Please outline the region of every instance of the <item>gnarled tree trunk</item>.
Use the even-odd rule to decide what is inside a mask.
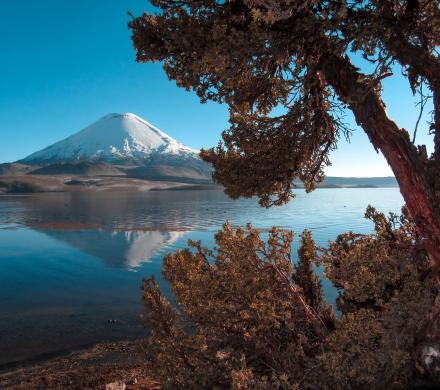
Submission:
[[[323,74],[326,79],[333,87],[343,102],[347,104],[354,113],[357,123],[364,129],[375,148],[381,151],[392,169],[399,184],[401,192],[409,210],[424,240],[425,247],[436,271],[440,274],[440,216],[439,203],[434,184],[432,167],[423,148],[418,150],[410,141],[407,131],[399,128],[394,121],[388,118],[384,105],[369,79],[365,79],[348,60],[335,56],[327,59],[323,67]]]
[[[440,292],[440,222],[439,197],[436,188],[436,178],[440,173],[437,168],[439,163],[428,159],[425,148],[417,149],[411,142],[407,131],[398,127],[386,114],[385,106],[370,79],[366,78],[352,65],[348,59],[335,56],[328,56],[323,60],[321,70],[322,76],[334,89],[342,101],[347,104],[354,113],[357,123],[364,129],[375,148],[381,151],[392,169],[398,182],[400,189],[409,211],[423,240],[428,256],[437,275],[437,282]],[[418,347],[418,356],[420,368],[428,372],[440,383],[440,294],[434,304],[422,342]]]

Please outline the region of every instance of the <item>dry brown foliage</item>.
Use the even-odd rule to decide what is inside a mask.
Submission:
[[[224,131],[219,147],[203,151],[201,156],[214,166],[214,180],[224,185],[227,192],[232,198],[258,196],[263,206],[285,203],[293,196],[294,180],[300,179],[310,191],[324,179],[324,168],[330,164],[329,154],[335,149],[340,138],[349,137],[350,133],[343,120],[344,109],[351,110],[357,123],[365,132],[376,150],[381,151],[394,172],[404,198],[419,231],[424,237],[425,248],[440,274],[440,100],[440,8],[437,0],[303,0],[205,0],[151,0],[158,12],[134,18],[130,23],[137,62],[161,61],[169,78],[175,80],[178,86],[195,91],[203,102],[211,100],[228,104],[230,111],[230,128]],[[416,134],[400,127],[388,117],[382,97],[381,80],[392,76],[399,66],[422,107],[429,100],[433,115],[427,129],[434,137],[434,152],[428,157],[426,146],[415,144]],[[361,70],[352,63],[353,54],[364,59],[367,65]],[[440,297],[438,311],[440,317]]]
[[[349,138],[350,131],[343,122],[343,110],[350,110],[376,150],[382,153],[393,170],[413,222],[403,221],[398,227],[395,221],[373,213],[377,231],[374,236],[347,235],[340,238],[321,259],[329,277],[341,291],[339,302],[343,316],[335,332],[343,332],[350,341],[358,328],[362,329],[365,317],[370,322],[360,354],[373,357],[375,348],[395,363],[387,375],[379,361],[367,365],[366,371],[361,370],[361,360],[349,354],[350,348],[338,351],[337,340],[329,345],[334,361],[345,364],[347,371],[340,372],[339,383],[356,386],[377,385],[371,378],[376,375],[392,386],[403,385],[414,378],[402,357],[419,353],[417,369],[440,382],[440,295],[433,301],[431,268],[437,275],[437,290],[440,285],[440,105],[440,10],[438,1],[428,0],[229,0],[151,0],[159,12],[134,18],[130,23],[137,62],[161,61],[169,78],[185,89],[195,91],[203,103],[210,100],[228,104],[230,111],[230,128],[223,132],[222,141],[216,148],[202,151],[201,157],[214,165],[214,180],[224,185],[226,193],[234,198],[258,196],[263,206],[277,205],[288,201],[293,195],[295,180],[301,180],[309,192],[323,180],[325,167],[330,163],[329,157],[341,138]],[[432,103],[432,117],[427,129],[433,136],[434,152],[428,156],[426,145],[416,145],[416,129],[412,135],[389,117],[382,99],[382,79],[392,77],[395,68],[403,72],[414,95],[419,94],[420,101]],[[312,311],[319,302],[318,284],[311,278],[302,298]],[[245,358],[241,378],[249,378],[255,367]],[[370,64],[361,70],[352,63],[353,53]],[[293,369],[287,380],[291,384],[302,383]],[[408,333],[407,341],[390,343],[393,336]],[[337,370],[320,365],[331,377],[339,375]],[[300,349],[309,355],[306,341]],[[395,374],[404,369],[408,376]],[[363,371],[358,382],[353,377]],[[433,303],[430,311],[425,310],[428,303]],[[420,305],[414,303],[413,297],[418,297]],[[238,263],[246,258],[241,252]],[[383,336],[370,337],[376,331]]]
[[[272,229],[265,243],[258,232],[250,226],[245,229],[234,229],[226,224],[216,237],[217,248],[213,251],[202,247],[200,243],[190,242],[190,248],[166,256],[163,267],[164,278],[170,283],[176,301],[174,306],[163,297],[154,278],[146,279],[143,286],[143,299],[147,310],[144,320],[151,333],[144,347],[150,370],[158,376],[164,388],[298,389],[303,388],[353,389],[364,388],[406,388],[419,380],[415,364],[415,346],[435,294],[425,252],[421,248],[414,226],[406,217],[386,216],[369,207],[366,214],[376,225],[375,235],[358,235],[351,233],[342,235],[326,249],[317,249],[309,231],[302,233],[297,265],[292,266],[291,246],[294,235],[290,232]],[[340,318],[336,319],[324,299],[320,280],[313,270],[314,264],[323,264],[328,277],[340,291],[338,302]]]
[[[161,295],[154,279],[145,280],[143,288],[143,299],[148,310],[145,321],[152,330],[146,350],[149,359],[165,388],[181,387],[186,388],[259,388],[268,388],[276,383],[284,388],[301,381],[320,348],[321,341],[329,331],[323,319],[329,316],[321,311],[322,303],[313,307],[309,305],[299,286],[293,283],[291,277],[293,271],[291,253],[292,233],[274,229],[270,232],[267,243],[261,239],[258,232],[249,225],[246,230],[240,229],[235,230],[226,224],[223,230],[216,235],[217,249],[214,253],[197,243],[191,243],[192,250],[186,250],[167,255],[164,260],[163,275],[170,283],[178,305],[175,309]]]
[[[392,214],[387,218],[370,206],[365,214],[375,225],[375,235],[362,235],[351,233],[343,234],[324,251],[318,262],[324,264],[327,276],[340,291],[337,305],[343,316],[326,342],[326,351],[321,357],[324,370],[328,375],[331,388],[339,389],[378,388],[412,388],[420,384],[417,357],[417,346],[427,324],[427,319],[437,292],[434,283],[433,273],[429,266],[429,262],[413,223],[409,220],[405,208],[401,217]]]

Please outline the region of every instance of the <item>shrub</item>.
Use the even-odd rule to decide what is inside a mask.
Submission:
[[[143,347],[149,367],[165,388],[225,388],[246,389],[357,388],[406,387],[416,382],[419,376],[414,359],[418,333],[423,327],[435,294],[427,258],[413,225],[405,213],[398,219],[394,214],[387,218],[370,207],[365,215],[375,223],[375,235],[342,234],[326,249],[316,247],[310,232],[304,231],[301,238],[297,264],[293,267],[291,248],[294,233],[272,228],[265,243],[257,230],[248,225],[246,229],[234,229],[227,224],[216,236],[216,250],[203,248],[200,242],[190,242],[189,248],[165,256],[162,274],[170,284],[176,300],[174,306],[163,297],[153,276],[143,282],[143,300],[147,311],[143,318],[151,332]],[[321,282],[314,271],[314,265],[323,265],[327,276],[339,290],[337,305],[340,312],[340,319],[334,317],[331,306],[324,301]]]
[[[326,351],[321,358],[323,367],[330,379],[333,388],[381,388],[385,386],[393,388],[406,388],[414,386],[418,379],[416,356],[418,337],[422,332],[427,320],[435,295],[433,278],[426,254],[421,244],[421,240],[405,209],[401,217],[392,214],[387,218],[370,206],[365,215],[375,224],[375,235],[361,235],[350,232],[339,236],[336,241],[330,244],[318,261],[326,266],[326,275],[340,291],[337,304],[342,316],[335,330],[326,342]]]

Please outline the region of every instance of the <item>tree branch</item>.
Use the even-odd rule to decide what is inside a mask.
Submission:
[[[415,144],[416,137],[418,129],[418,126],[422,117],[423,113],[425,107],[427,102],[427,98],[423,95],[423,80],[420,85],[419,93],[420,95],[420,101],[418,104],[420,107],[419,111],[419,115],[416,122],[414,131],[413,136],[412,143]]]

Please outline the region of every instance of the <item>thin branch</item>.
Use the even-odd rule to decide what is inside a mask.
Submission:
[[[419,124],[423,114],[424,109],[428,100],[428,98],[424,96],[423,91],[423,80],[420,85],[419,93],[420,95],[420,101],[417,105],[421,106],[420,107],[418,119],[417,119],[413,135],[412,143],[415,144],[416,137]]]

